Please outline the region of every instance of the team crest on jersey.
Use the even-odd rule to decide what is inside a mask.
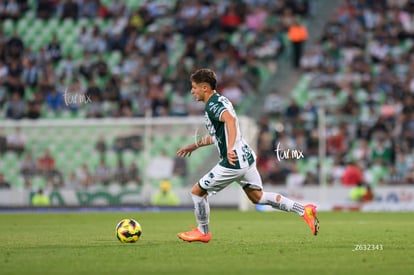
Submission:
[[[252,154],[252,152],[250,148],[250,147],[245,144],[245,146],[244,144],[242,148],[243,156],[245,156],[246,158],[250,158]]]

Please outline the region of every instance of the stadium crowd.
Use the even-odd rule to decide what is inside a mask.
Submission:
[[[213,66],[219,77],[219,92],[231,99],[236,108],[240,109],[245,95],[256,92],[262,79],[262,71],[276,71],[278,57],[284,52],[286,45],[284,38],[289,27],[297,16],[304,17],[309,13],[309,0],[272,1],[260,0],[215,1],[211,0],[131,1],[109,0],[65,1],[43,0],[32,1],[18,0],[4,0],[0,4],[0,119],[80,118],[160,116],[184,116],[203,113],[202,105],[195,104],[190,94],[189,76],[196,67]],[[32,152],[13,147],[12,138],[0,135],[5,141],[0,152],[14,151],[19,157],[21,175],[25,180],[25,187],[30,189],[32,176],[43,176],[47,181],[47,185],[56,188],[67,186],[83,188],[99,183],[105,184],[115,180],[122,183],[133,180],[140,184],[139,167],[125,167],[120,161],[116,167],[109,167],[104,158],[97,167],[81,166],[75,171],[64,171],[64,167],[57,167],[53,152],[47,151]],[[178,168],[182,165],[173,160]],[[26,139],[23,143],[31,143]]]
[[[349,186],[366,185],[373,187],[383,184],[414,184],[414,49],[413,45],[414,31],[414,1],[396,0],[345,0],[325,25],[322,36],[318,42],[308,47],[300,62],[300,68],[303,74],[304,85],[295,89],[298,96],[293,95],[292,100],[277,112],[270,110],[259,122],[261,130],[258,141],[259,167],[266,181],[273,184],[285,184],[296,186],[318,183],[318,169],[321,164],[318,158],[318,109],[324,107],[326,114],[326,137],[327,159],[322,164],[326,167],[328,184]],[[304,159],[291,161],[287,160],[279,162],[274,155],[278,142],[284,150],[295,148],[303,152]]]
[[[245,94],[255,92],[260,82],[261,68],[275,70],[277,58],[284,49],[283,36],[296,15],[306,15],[308,11],[308,1],[263,1],[259,0],[221,1],[195,0],[179,1],[135,1],[141,5],[130,6],[133,1],[101,1],[97,0],[81,1],[70,0],[64,1],[39,0],[33,2],[5,0],[0,3],[0,116],[12,119],[61,117],[62,113],[70,117],[134,117],[149,114],[155,116],[199,114],[202,110],[192,102],[188,92],[191,88],[187,77],[195,67],[212,66],[217,70],[220,81],[219,91],[230,98],[237,107],[242,101]],[[22,22],[28,22],[25,28],[19,28]],[[51,27],[57,19],[57,27]],[[40,42],[33,38],[33,32]]]

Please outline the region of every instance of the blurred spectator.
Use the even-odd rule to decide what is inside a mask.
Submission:
[[[59,65],[60,67],[60,76],[67,78],[71,78],[75,76],[76,74],[76,65],[73,59],[71,54],[67,54],[61,61]]]
[[[361,201],[364,202],[368,202],[374,200],[375,196],[375,195],[372,189],[371,185],[367,184],[369,185],[366,185],[366,191],[364,195],[362,197]]]
[[[237,12],[236,7],[233,3],[227,7],[225,12],[220,19],[220,24],[223,31],[230,33],[232,33],[237,30],[240,25],[241,25],[243,21],[241,17]]]
[[[107,48],[106,42],[104,38],[101,34],[99,27],[96,24],[92,29],[91,33],[82,41],[82,45],[86,53],[96,54],[97,53],[103,53]]]
[[[94,79],[91,79],[87,88],[85,96],[87,97],[87,109],[87,117],[92,118],[99,118],[103,116],[103,107],[101,101],[102,97],[102,93],[100,88],[97,85]]]
[[[414,163],[412,164],[411,165],[411,166],[409,170],[405,176],[405,183],[410,184],[414,184]]]
[[[355,202],[359,202],[361,201],[363,196],[365,195],[366,191],[366,187],[361,183],[358,184],[350,190],[350,199]]]
[[[152,105],[151,107],[153,116],[167,116],[169,112],[169,101],[167,97],[167,95],[160,85],[154,83],[154,84],[150,85],[149,95],[151,96],[152,101]]]
[[[249,6],[249,11],[247,12],[245,20],[246,26],[249,30],[256,31],[260,30],[264,27],[265,21],[268,15],[268,12],[265,6],[261,5],[257,6]]]
[[[25,88],[22,82],[21,81],[21,76],[23,71],[23,67],[20,61],[15,59],[12,59],[8,64],[7,68],[8,72],[6,83],[5,82],[9,94],[18,93],[21,99],[24,96],[25,92]]]
[[[112,149],[120,156],[124,150],[126,150],[128,145],[127,144],[127,138],[123,137],[119,136],[121,137],[116,137],[113,143],[113,147]]]
[[[375,159],[373,163],[370,167],[366,172],[365,178],[367,183],[368,183],[372,186],[382,185],[388,177],[389,175],[389,171],[388,167],[384,165],[384,162],[380,159]]]
[[[25,157],[24,158],[20,163],[20,174],[25,178],[29,178],[33,176],[37,173],[37,167],[36,162],[33,158],[31,153],[26,153]]]
[[[40,118],[41,114],[41,104],[39,104],[39,102],[35,100],[32,100],[28,102],[27,112],[26,115],[28,119],[36,119]]]
[[[27,108],[26,102],[24,100],[18,92],[14,92],[11,97],[11,99],[7,107],[6,114],[7,118],[14,119],[20,119],[24,118],[26,114]]]
[[[295,120],[299,117],[300,111],[301,111],[299,106],[297,105],[296,101],[292,99],[290,103],[287,107],[285,113],[286,117],[291,120]]]
[[[100,183],[106,186],[108,186],[112,178],[112,173],[111,169],[107,164],[105,160],[106,159],[101,159],[99,165],[96,167],[95,172],[94,178],[96,183]]]
[[[397,166],[391,166],[389,174],[387,177],[387,183],[391,185],[395,185],[404,183],[404,176],[400,173],[398,171],[396,167]]]
[[[118,159],[117,165],[114,170],[114,176],[113,174],[114,180],[114,181],[121,184],[121,185],[125,185],[128,181],[127,172],[127,167],[125,167],[124,162],[120,156]]]
[[[4,61],[0,58],[0,106],[4,103],[6,94],[6,90],[5,85],[7,83],[8,69],[8,68]]]
[[[4,134],[3,129],[4,128],[0,128],[0,156],[1,156],[6,152],[7,148],[7,136]]]
[[[404,178],[410,172],[410,168],[411,168],[407,160],[406,155],[400,152],[400,153],[397,154],[395,165],[396,173]]]
[[[59,93],[56,89],[52,89],[46,96],[45,102],[47,106],[49,109],[50,110],[57,113],[61,112],[64,108],[65,107],[64,103],[65,97],[64,99],[64,94]]]
[[[8,134],[7,137],[7,150],[9,150],[15,152],[20,155],[25,151],[27,142],[27,136],[22,132],[20,127],[16,127],[13,133]]]
[[[188,174],[188,167],[187,160],[186,158],[178,157],[176,154],[173,161],[173,175],[178,176],[184,179],[185,180]]]
[[[65,187],[72,190],[79,190],[81,187],[81,182],[78,178],[77,173],[75,171],[71,171],[69,175],[65,182]]]
[[[343,127],[333,127],[327,139],[327,150],[328,154],[340,157],[342,157],[345,152],[346,145],[345,140],[346,139]]]
[[[50,198],[46,195],[44,194],[43,189],[39,189],[36,194],[32,197],[31,202],[32,206],[37,207],[46,207],[51,205],[51,203]]]
[[[341,158],[335,158],[334,164],[333,165],[328,174],[329,175],[328,180],[329,181],[334,185],[338,186],[341,185],[342,181],[342,177],[344,173],[345,169],[344,163],[343,162]]]
[[[31,190],[32,188],[32,183],[31,178],[24,178],[24,189],[27,190]]]
[[[80,74],[88,80],[89,80],[92,78],[93,70],[94,69],[93,66],[94,65],[93,58],[92,59],[93,55],[91,53],[87,52],[85,52],[81,61],[80,62],[78,69]]]
[[[6,180],[4,174],[2,173],[0,173],[0,189],[9,189],[11,188],[11,184]]]
[[[41,18],[42,19],[48,19],[53,16],[55,15],[55,1],[51,0],[38,0],[37,5],[37,17]]]
[[[49,151],[50,150],[45,149],[44,154],[38,158],[37,163],[37,167],[40,173],[44,175],[47,175],[52,172],[55,168],[55,160],[51,155]]]
[[[93,18],[97,17],[100,5],[99,0],[87,0],[80,3],[79,11],[80,17]]]
[[[47,45],[47,49],[46,51],[48,58],[52,58],[50,59],[55,63],[56,63],[61,60],[62,56],[61,46],[56,33],[52,35],[52,41]]]
[[[289,177],[289,181],[288,181],[286,172],[283,168],[280,162],[278,162],[273,158],[272,157],[270,164],[269,172],[268,173],[267,180],[270,184],[277,185],[284,185],[289,183],[289,185],[293,184],[294,179],[291,178],[293,177]]]
[[[11,19],[16,20],[20,17],[21,13],[21,8],[17,0],[9,0],[7,1],[3,1],[4,3],[0,5],[0,10],[2,11],[0,15],[1,18],[0,19],[6,18],[10,18]]]
[[[186,97],[186,94],[184,90],[178,90],[178,91],[172,94],[170,101],[170,115],[175,116],[184,116],[188,115],[188,109],[187,104],[188,106],[188,101]]]
[[[293,25],[296,19],[295,20],[295,15],[293,11],[293,8],[289,6],[287,6],[281,8],[282,12],[280,21],[283,29],[284,31],[288,32],[290,27],[291,26]]]
[[[352,159],[362,164],[366,167],[371,159],[371,150],[369,147],[368,141],[365,139],[359,139],[358,142],[357,146],[352,152]]]
[[[363,173],[361,169],[357,163],[355,162],[349,162],[351,163],[347,164],[344,170],[342,177],[342,185],[345,186],[354,186],[363,182]]]
[[[19,35],[16,29],[13,33],[13,35],[8,41],[6,46],[7,48],[7,56],[11,57],[13,59],[18,59],[22,56],[24,49],[24,44],[22,39]]]
[[[139,152],[142,148],[142,136],[135,134],[131,134],[133,135],[127,135],[116,137],[112,147],[115,152],[120,156],[123,151],[127,150],[131,150],[135,152]]]
[[[43,155],[38,158],[37,161],[37,170],[41,176],[45,177],[52,188],[58,188],[63,186],[64,182],[63,177],[61,173],[57,168],[55,162],[55,158],[53,157],[48,149],[46,149],[43,154]]]
[[[224,85],[224,87],[222,87],[221,94],[226,97],[231,101],[235,108],[237,108],[240,104],[243,97],[243,91],[235,80],[230,80],[229,82]]]
[[[372,188],[369,184],[364,184],[360,183],[351,189],[350,193],[350,197],[352,201],[359,202],[368,202],[373,200],[374,198],[374,194]]]
[[[102,159],[104,158],[107,151],[107,145],[105,140],[103,136],[101,134],[98,139],[95,145],[95,150],[99,153],[100,157],[100,159]]]
[[[22,79],[23,83],[32,88],[36,87],[38,83],[40,71],[36,64],[36,59],[33,57],[28,60],[27,64],[24,64],[24,66],[22,74]]]
[[[179,205],[179,200],[175,193],[172,192],[171,188],[171,184],[170,182],[166,180],[162,180],[160,184],[160,189],[152,196],[151,201],[152,205],[157,206],[175,206]]]
[[[299,21],[295,19],[292,24],[288,29],[288,37],[292,44],[293,58],[293,67],[295,68],[299,68],[301,58],[303,54],[303,50],[305,41],[308,39],[308,33],[306,27],[299,22]]]
[[[69,18],[74,20],[78,18],[79,14],[79,4],[74,0],[67,0],[60,4],[59,3],[58,9],[61,15],[62,20],[63,19],[65,19]]]
[[[135,162],[131,162],[126,172],[126,179],[127,181],[135,184],[138,186],[142,186],[143,182],[142,183],[141,173],[136,163]]]
[[[76,177],[79,181],[81,188],[86,189],[87,189],[93,185],[93,176],[87,164],[85,163],[77,170],[76,175]]]
[[[153,179],[167,179],[172,177],[173,173],[173,169],[174,163],[172,158],[168,156],[166,151],[162,150],[160,154],[158,156],[154,156],[149,162],[147,166],[147,176]],[[162,169],[159,168],[162,167]]]
[[[157,56],[163,53],[166,53],[168,48],[167,47],[166,37],[161,32],[156,34],[154,44],[152,50],[152,54],[153,56]]]
[[[95,73],[100,77],[107,77],[109,73],[109,70],[107,62],[104,60],[103,55],[100,54],[98,57],[97,61],[93,63],[92,68],[94,73]]]
[[[392,159],[392,150],[391,152],[390,144],[386,144],[385,140],[383,138],[379,138],[375,141],[375,145],[372,147],[371,154],[371,159],[374,161],[379,160],[386,164],[390,164]]]
[[[124,2],[120,0],[113,0],[109,6],[108,9],[111,17],[118,17],[123,15],[123,14],[126,10],[126,6]]]
[[[286,186],[289,188],[296,188],[304,186],[306,178],[304,174],[299,173],[296,163],[292,163],[291,167],[291,171],[288,175],[286,179]]]

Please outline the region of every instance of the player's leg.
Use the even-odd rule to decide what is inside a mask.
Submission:
[[[301,216],[304,214],[304,206],[290,199],[285,197],[280,194],[272,192],[265,192],[261,190],[257,189],[250,187],[245,187],[244,190],[247,196],[254,204],[265,205],[269,205],[276,209],[290,212],[294,212]]]
[[[303,217],[304,220],[308,225],[312,231],[313,234],[316,235],[319,229],[319,222],[316,216],[316,206],[311,204],[305,205],[305,206],[282,195],[274,192],[266,192],[261,190],[263,190],[261,178],[259,174],[255,165],[252,165],[245,174],[243,179],[240,184],[241,184],[247,196],[253,203],[263,205],[269,205],[273,208],[289,212],[294,212]]]
[[[313,234],[317,235],[319,228],[319,221],[316,216],[316,205],[309,204],[304,206],[301,204],[283,196],[280,194],[272,192],[263,192],[262,190],[246,187],[245,186],[244,190],[246,194],[251,201],[256,204],[265,205],[269,205],[273,208],[289,212],[294,212],[300,215],[310,228]]]
[[[194,203],[195,210],[194,211],[198,226],[191,231],[179,233],[178,236],[179,238],[189,242],[196,241],[208,242],[211,238],[211,234],[209,228],[209,224],[210,208],[208,200],[208,193],[218,192],[235,180],[241,176],[233,169],[227,169],[219,165],[217,165],[212,169],[199,180],[199,182],[194,185],[191,191],[191,196]]]
[[[194,241],[209,242],[211,238],[211,235],[209,231],[209,221],[210,209],[207,197],[207,191],[201,188],[197,182],[193,187],[191,191],[191,196],[194,203],[194,211],[198,227],[194,228],[190,231],[178,233],[177,236],[181,239],[185,241],[192,242]]]
[[[198,225],[198,230],[204,234],[208,234],[209,232],[209,224],[210,208],[207,195],[207,192],[201,188],[200,187],[198,183],[196,183],[193,187],[191,191],[191,196],[194,203],[195,210],[195,215]]]

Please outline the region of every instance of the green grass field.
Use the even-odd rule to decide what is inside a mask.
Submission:
[[[380,274],[414,274],[414,219],[411,213],[337,213],[323,212],[318,214],[321,224],[321,230],[318,236],[313,236],[305,223],[296,214],[276,212],[247,212],[227,211],[212,209],[211,216],[211,227],[213,239],[208,244],[200,243],[186,243],[176,238],[176,233],[188,228],[194,221],[192,212],[146,213],[129,212],[123,213],[56,213],[34,214],[0,214],[0,274],[198,274]],[[115,225],[123,218],[133,218],[139,221],[143,228],[142,238],[136,244],[121,244],[115,237]],[[363,250],[353,251],[356,245],[381,245],[384,250]]]

